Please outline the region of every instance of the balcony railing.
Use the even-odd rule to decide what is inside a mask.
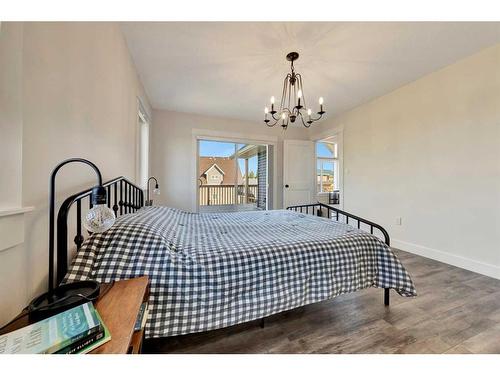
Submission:
[[[245,194],[245,185],[238,185],[237,187],[233,185],[201,185],[199,188],[199,202],[200,206],[219,205],[228,205],[252,203],[256,203],[258,198],[258,185],[254,184],[255,185],[248,185],[248,194]]]

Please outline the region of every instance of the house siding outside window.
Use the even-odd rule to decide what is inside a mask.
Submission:
[[[257,183],[258,185],[258,192],[257,207],[262,209],[266,209],[267,184],[267,151],[265,148],[258,153],[257,171],[258,179]]]

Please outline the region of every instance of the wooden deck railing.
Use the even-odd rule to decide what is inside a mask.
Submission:
[[[258,194],[258,185],[254,184],[255,185],[248,185],[248,195],[245,194],[245,185],[238,185],[238,187],[231,185],[201,185],[199,188],[199,202],[200,206],[217,205],[243,204],[248,203],[253,203],[257,202]]]

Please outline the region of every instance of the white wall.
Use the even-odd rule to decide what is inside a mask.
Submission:
[[[101,169],[104,179],[122,175],[134,180],[136,175],[137,115],[137,97],[141,97],[150,111],[148,102],[135,70],[119,27],[116,23],[23,23],[22,52],[22,203],[26,206],[35,206],[36,210],[26,216],[25,245],[0,253],[0,323],[5,322],[34,296],[46,290],[48,266],[47,243],[48,239],[47,208],[49,173],[55,165],[66,158],[75,156],[87,158],[95,162]],[[73,164],[65,167],[58,175],[57,188],[59,200],[94,183],[95,177],[88,166]],[[15,24],[2,23],[2,38],[5,31]],[[6,53],[2,42],[0,56]],[[3,133],[0,142],[4,145]]]
[[[394,246],[489,275],[500,278],[500,45],[497,45],[422,78],[395,91],[357,108],[312,130],[311,137],[340,125],[344,125],[344,206],[346,210],[379,222],[389,230]],[[402,226],[395,225],[397,217],[402,217]]]
[[[194,200],[196,196],[196,181],[194,176],[196,145],[193,141],[193,129],[205,130],[209,132],[226,132],[237,135],[238,138],[259,139],[266,139],[270,137],[276,137],[277,143],[276,158],[277,172],[275,209],[282,207],[282,147],[284,138],[291,139],[308,139],[308,134],[306,128],[289,128],[286,132],[282,131],[281,127],[269,128],[263,123],[244,121],[159,110],[154,110],[154,123],[152,129],[152,164],[151,171],[158,179],[161,190],[161,195],[155,198],[155,203],[166,205],[187,210],[193,210]]]

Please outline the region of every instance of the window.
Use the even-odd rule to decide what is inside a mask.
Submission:
[[[316,142],[316,165],[317,171],[316,175],[317,193],[325,193],[332,192],[339,189],[339,175],[338,146],[337,142],[326,140]]]
[[[229,140],[220,140],[198,139],[198,206],[200,212],[217,212],[247,210],[267,209],[268,201],[268,148],[266,144],[233,142]]]

